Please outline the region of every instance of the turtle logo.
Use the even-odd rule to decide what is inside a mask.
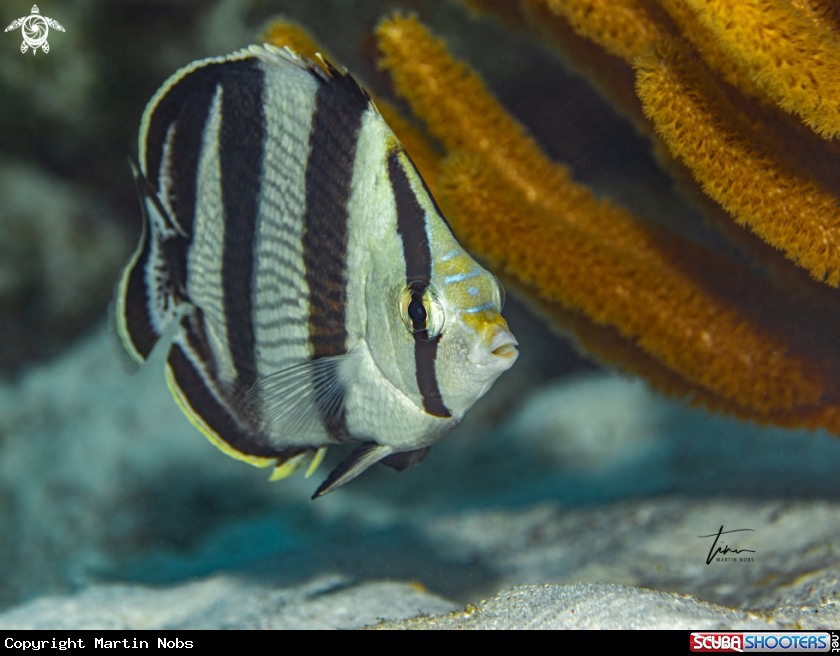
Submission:
[[[23,42],[21,45],[21,52],[25,54],[31,46],[34,55],[40,47],[45,53],[49,53],[49,45],[47,41],[47,37],[50,27],[63,32],[66,30],[56,21],[47,17],[41,16],[37,5],[33,5],[30,15],[15,20],[5,30],[5,33],[22,27]]]

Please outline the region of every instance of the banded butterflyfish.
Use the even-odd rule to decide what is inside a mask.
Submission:
[[[311,475],[329,445],[357,444],[317,490],[313,499],[336,489],[378,461],[399,471],[422,461],[432,444],[457,425],[471,406],[517,358],[516,342],[502,317],[503,291],[498,281],[459,245],[411,160],[366,93],[349,74],[322,60],[324,68],[288,49],[253,46],[227,56],[194,62],[173,75],[150,101],[143,116],[139,138],[139,165],[134,172],[144,218],[141,239],[116,289],[116,326],[130,358],[142,363],[171,326],[166,378],[177,403],[195,426],[225,453],[253,465],[275,467],[271,479],[280,479],[308,464]]]

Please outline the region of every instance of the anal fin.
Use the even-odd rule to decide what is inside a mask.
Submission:
[[[278,458],[276,466],[268,481],[275,481],[282,480],[292,475],[304,467],[308,466],[305,476],[308,479],[321,463],[326,453],[327,447],[313,448],[306,448],[301,450],[295,446],[286,450],[292,453],[287,459]]]
[[[268,480],[272,482],[282,480],[292,475],[308,464],[313,456],[313,450],[307,449],[296,453],[285,460],[278,459],[277,464]]]
[[[170,389],[178,404],[191,422],[217,447],[230,456],[259,467],[268,467],[276,464],[278,460],[285,461],[295,453],[272,447],[258,429],[256,423],[248,413],[248,407],[244,400],[224,392],[225,388],[217,379],[217,370],[209,344],[207,331],[202,312],[196,308],[192,308],[181,318],[168,355],[166,373]]]

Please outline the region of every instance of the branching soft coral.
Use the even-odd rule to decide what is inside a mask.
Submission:
[[[622,84],[594,75],[595,81],[622,111],[633,117],[640,132],[652,137],[657,155],[665,151],[648,129],[651,123],[673,157],[686,165],[701,188],[735,219],[818,279],[836,287],[840,282],[840,238],[837,234],[840,200],[834,190],[839,175],[840,146],[819,138],[833,135],[840,126],[840,36],[837,4],[824,0],[622,0],[618,6],[627,23],[616,29],[608,5],[598,0],[519,0],[518,4],[532,33],[545,32],[536,24],[550,14],[609,53],[618,54],[637,74],[636,88],[650,122],[638,120]],[[562,24],[551,28],[553,41],[565,53]],[[469,0],[475,10],[482,8],[502,20],[489,1]],[[785,112],[793,112],[816,132],[806,135]],[[659,157],[666,168],[673,164],[669,156]],[[683,184],[680,171],[674,177]]]
[[[756,84],[745,69],[725,51],[716,42],[714,33],[704,25],[689,4],[689,0],[658,0],[677,26],[681,35],[693,45],[696,51],[711,70],[716,72],[728,83],[752,98],[764,99],[764,93]]]
[[[476,74],[451,58],[444,46],[414,19],[398,16],[381,23],[377,31],[383,64],[391,73],[396,89],[452,154],[446,160],[439,183],[440,200],[457,234],[471,249],[512,280],[542,299],[586,314],[595,324],[608,326],[695,388],[705,391],[704,401],[712,405],[728,402],[743,414],[784,423],[813,423],[825,408],[828,383],[818,362],[797,356],[756,321],[754,316],[708,290],[680,266],[681,249],[697,251],[677,238],[662,239],[624,209],[593,197],[587,188],[572,181],[567,169],[548,160],[528,134],[496,102]],[[735,267],[734,274],[749,277],[748,273]]]
[[[752,79],[786,111],[798,114],[807,125],[828,139],[840,133],[840,46],[834,33],[825,27],[827,10],[822,3],[800,3],[801,9],[781,0],[687,0],[705,26],[714,33],[717,43],[744,67]]]
[[[740,121],[725,97],[711,82],[708,70],[684,47],[677,43],[662,41],[654,53],[637,60],[637,89],[646,113],[673,153],[687,164],[708,195],[722,205],[740,223],[748,226],[767,242],[782,250],[815,277],[836,287],[840,281],[840,210],[835,196],[799,173],[790,169],[757,141]]]
[[[555,14],[563,16],[577,33],[592,40],[609,52],[629,62],[642,53],[649,44],[665,36],[662,23],[656,15],[660,10],[656,5],[645,0],[544,0],[549,9]]]

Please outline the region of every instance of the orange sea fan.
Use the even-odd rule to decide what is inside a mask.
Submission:
[[[641,244],[642,258],[632,242],[622,246],[603,243],[593,231],[581,230],[558,217],[532,209],[524,212],[525,200],[494,167],[490,167],[478,156],[461,154],[447,158],[442,172],[440,200],[456,232],[468,247],[509,278],[538,289],[541,297],[584,312],[599,324],[609,325],[688,381],[760,414],[818,404],[825,384],[809,364],[785,354],[784,346],[755,326],[749,317],[710,294],[684,272],[673,266],[650,244]],[[610,211],[605,217],[592,216],[600,224],[608,224]]]
[[[406,98],[417,116],[423,117],[432,134],[439,139],[447,150],[473,150],[481,153],[519,187],[530,203],[550,196],[552,187],[558,185],[562,188],[569,176],[568,171],[553,166],[523,128],[493,101],[489,102],[482,80],[463,64],[452,59],[441,41],[433,39],[415,17],[398,17],[383,21],[376,29],[382,56],[380,66],[388,69],[398,94]],[[451,94],[447,91],[454,85],[465,93]],[[532,168],[526,169],[522,166],[526,161]]]
[[[640,132],[647,134],[651,132],[649,122],[645,119],[634,89],[634,75],[631,67],[622,59],[604,50],[591,41],[576,33],[566,18],[552,10],[546,0],[461,0],[470,10],[472,14],[490,16],[506,27],[513,27],[526,34],[549,44],[559,52],[570,70],[586,78],[601,95],[619,112],[629,118]]]
[[[452,59],[443,43],[435,38],[413,17],[397,17],[381,22],[377,30],[382,57],[380,64],[389,70],[397,92],[409,101],[415,115],[422,117],[432,134],[450,151],[466,151],[478,154],[502,172],[509,184],[516,186],[529,204],[538,204],[585,229],[591,217],[587,212],[577,210],[596,200],[585,186],[572,183],[570,171],[548,159],[525,129],[506,112],[488,92],[482,80],[463,64]],[[632,222],[616,220],[594,228],[605,242],[628,239],[635,228]]]
[[[663,31],[663,22],[656,16],[662,12],[656,4],[645,0],[543,0],[553,13],[564,17],[578,34],[590,39],[612,54],[617,56],[630,63],[643,52],[648,45],[666,36],[667,32]]]
[[[384,64],[393,75],[395,87],[452,154],[445,162],[440,183],[440,200],[457,234],[475,252],[508,277],[544,300],[582,311],[597,324],[608,325],[688,383],[682,389],[702,389],[708,397],[740,408],[740,414],[790,423],[812,423],[826,405],[826,381],[819,360],[804,359],[785,348],[785,343],[759,327],[754,318],[701,284],[679,264],[693,248],[675,238],[663,240],[622,209],[609,202],[595,199],[586,188],[572,181],[567,170],[550,162],[524,130],[499,106],[476,75],[450,57],[444,46],[412,18],[397,17],[383,22],[377,31]],[[711,252],[691,259],[715,262]],[[750,279],[748,272],[737,268],[731,275]]]
[[[667,12],[679,29],[681,35],[692,44],[709,68],[719,73],[725,81],[750,97],[771,101],[752,79],[744,68],[717,44],[714,33],[701,22],[687,0],[657,0]]]
[[[826,13],[818,10],[824,3],[798,3],[803,7],[817,11],[803,11],[782,0],[686,0],[697,13],[702,23],[714,33],[717,43],[746,69],[751,78],[786,111],[796,113],[809,126],[823,137],[830,138],[840,133],[840,46],[835,33],[824,27]]]
[[[840,281],[840,210],[837,198],[805,175],[788,167],[752,136],[747,126],[740,121],[724,96],[712,83],[709,73],[691,52],[677,42],[661,42],[655,53],[637,60],[637,90],[647,114],[673,154],[683,160],[711,198],[717,201],[740,223],[748,226],[767,242],[779,248],[816,278],[836,287]]]
[[[727,108],[725,116],[741,125],[741,132],[748,131],[763,156],[777,165],[765,178],[772,183],[773,174],[780,168],[788,173],[785,181],[798,180],[792,187],[803,191],[815,184],[816,195],[799,195],[792,199],[801,201],[810,196],[810,208],[825,219],[829,229],[831,212],[824,216],[820,203],[835,204],[828,189],[832,189],[839,174],[840,144],[820,139],[799,121],[779,110],[774,100],[752,78],[748,69],[717,44],[716,34],[700,20],[695,7],[697,0],[657,0],[659,11],[653,0],[628,0],[620,5],[624,12],[642,27],[625,29],[652,39],[644,46],[640,36],[636,41],[636,50],[650,53],[656,38],[667,39],[669,34],[681,34],[694,46],[695,51],[711,70],[704,69],[706,88],[718,87],[716,94]],[[813,239],[806,226],[801,236],[793,206],[789,208],[779,194],[789,190],[790,186],[773,190],[770,196],[788,209],[788,215],[781,219],[787,227],[780,232],[770,228],[752,216],[762,208],[753,205],[753,215],[748,210],[748,205],[735,206],[732,201],[724,205],[729,212],[739,211],[738,221],[743,225],[747,223],[764,239],[777,248],[782,248],[801,266],[807,267],[816,278],[831,273],[824,267],[825,251],[832,248],[830,237]],[[617,45],[608,46],[606,41],[616,35],[604,26],[596,31],[595,25],[609,16],[604,6],[584,0],[519,0],[518,4],[533,32],[538,30],[553,37],[552,41],[564,54],[577,37],[570,38],[566,20],[559,15],[561,8],[567,13],[574,9],[593,25],[604,48],[614,52]],[[638,117],[635,104],[639,98],[628,99],[621,71],[608,77],[590,67],[585,72],[619,110],[632,118],[639,131],[652,137],[649,121]],[[825,0],[797,0],[797,4],[825,34],[832,34],[827,26],[837,27],[838,8]],[[739,189],[731,190],[732,174],[726,167],[707,167],[705,175],[698,175],[698,166],[690,166],[704,189],[730,190],[733,198]],[[672,158],[659,156],[664,150],[654,138],[654,150],[663,165],[680,179],[680,173],[673,171]],[[470,4],[487,12],[495,12],[495,3],[490,0],[470,0]],[[689,98],[682,99],[678,88],[672,99],[675,106]],[[787,237],[796,234],[797,243],[787,243]],[[776,49],[775,40],[767,39],[769,49]],[[752,198],[763,203],[765,199],[759,194]],[[812,213],[803,215],[807,224]],[[721,196],[712,195],[717,201],[722,202]],[[693,111],[686,105],[686,115]]]
[[[672,367],[639,346],[623,321],[618,326],[597,322],[583,309],[606,298],[610,305],[616,298],[620,304],[635,301],[636,279],[656,272],[657,265],[631,274],[631,279],[610,279],[610,267],[621,255],[604,249],[588,235],[575,234],[554,217],[522,214],[515,192],[505,188],[502,180],[475,156],[454,154],[444,162],[440,199],[460,239],[477,253],[482,253],[500,275],[532,301],[533,307],[561,331],[570,334],[580,347],[604,363],[646,378],[653,388],[720,412],[786,427],[822,427],[840,435],[840,405],[828,382],[833,374],[818,359],[827,355],[834,362],[838,357],[826,344],[834,338],[830,335],[807,335],[807,339],[789,326],[775,326],[772,332],[782,331],[789,341],[817,341],[817,352],[795,355],[786,351],[778,340],[757,327],[760,312],[745,313],[695,281],[690,271],[715,269],[723,284],[742,288],[733,294],[734,298],[748,294],[754,306],[784,308],[804,323],[821,319],[820,309],[794,303],[793,307],[775,300],[775,291],[738,265],[724,263],[704,249],[685,244],[667,259],[672,272],[683,279],[699,297],[682,298],[687,304],[663,309],[677,314],[674,326],[661,314],[653,319],[655,332],[672,331],[671,340],[681,342],[690,364],[697,372],[710,365],[718,370],[713,376],[741,370],[745,378],[728,382],[754,385],[752,397],[775,396],[775,401],[758,408],[741,404],[744,395],[728,395],[724,385],[711,389],[678,373],[682,366]],[[697,343],[712,338],[704,326],[697,300],[727,314],[713,331],[728,323],[727,329],[735,330],[728,345],[741,344],[730,360],[717,347],[697,349]],[[673,286],[661,286],[661,280],[651,280],[651,292],[659,301],[673,292]],[[759,364],[760,356],[750,350],[763,342],[771,361]],[[631,314],[653,316],[664,308],[660,305]],[[796,391],[796,400],[787,394],[803,382],[808,392]],[[555,277],[556,284],[548,288],[540,286],[546,278]],[[593,286],[587,291],[575,281],[576,276]],[[665,237],[662,243],[663,252],[674,244]],[[700,329],[692,341],[692,324]],[[635,267],[632,259],[617,266],[624,266]],[[589,290],[600,300],[586,296]]]
[[[840,39],[840,7],[835,0],[790,0],[791,5],[802,12],[813,22],[819,27],[833,34],[836,39]]]
[[[324,57],[328,56],[327,51],[320,46],[308,31],[296,23],[283,19],[275,19],[268,22],[258,36],[258,43],[268,43],[279,48],[287,47],[317,62],[316,54],[321,53]]]

